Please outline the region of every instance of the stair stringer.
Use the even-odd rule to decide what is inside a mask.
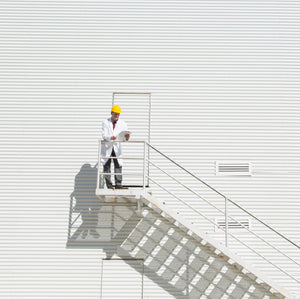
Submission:
[[[245,275],[252,280],[254,284],[258,284],[259,286],[264,288],[268,294],[272,294],[274,298],[285,298],[292,299],[296,298],[284,288],[261,272],[247,263],[238,256],[216,240],[212,238],[206,233],[201,230],[190,222],[185,219],[175,211],[167,207],[165,202],[156,198],[149,192],[146,191],[141,194],[141,199],[145,205],[146,205],[175,225],[187,234],[203,244],[209,249],[214,252],[219,252],[218,257],[219,255],[243,275],[240,276],[245,278]],[[242,278],[241,282],[242,288],[247,288],[247,279]],[[239,298],[233,293],[231,298]],[[263,297],[255,296],[254,298],[265,298]]]

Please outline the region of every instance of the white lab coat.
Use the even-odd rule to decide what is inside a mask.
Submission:
[[[113,124],[111,118],[107,118],[109,119],[104,120],[102,124],[102,138],[106,141],[110,141],[108,142],[104,142],[102,143],[101,152],[101,157],[110,157],[112,152],[113,148],[117,157],[122,157],[122,150],[121,143],[114,141],[110,139],[113,135],[117,137],[122,131],[128,131],[128,128],[126,122],[119,118],[116,124],[115,129],[113,129]],[[108,158],[102,158],[101,161],[102,165],[103,165],[107,162]],[[118,159],[118,162],[121,167],[123,164],[123,159]]]

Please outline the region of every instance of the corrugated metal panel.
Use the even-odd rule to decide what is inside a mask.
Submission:
[[[101,294],[100,299],[112,298],[116,299],[121,298],[140,299],[143,295],[143,260],[126,260],[117,259],[113,260],[102,260],[102,265]]]
[[[2,236],[1,253],[1,297],[6,298],[99,298],[100,257],[104,255],[97,249],[65,250],[68,224],[69,197],[73,190],[75,176],[85,163],[96,164],[101,121],[108,116],[113,92],[151,92],[151,142],[186,167],[299,243],[299,99],[299,2],[270,0],[252,1],[132,1],[18,1],[0,2],[1,84],[1,201],[0,218]],[[215,177],[215,161],[241,160],[252,162],[253,177]],[[194,200],[195,207],[201,208],[201,204]]]

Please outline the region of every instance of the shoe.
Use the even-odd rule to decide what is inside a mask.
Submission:
[[[110,189],[114,189],[113,186],[114,185],[108,185],[107,188]]]
[[[127,189],[129,188],[121,185],[116,185],[116,189]]]

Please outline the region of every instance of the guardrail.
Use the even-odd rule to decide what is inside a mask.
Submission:
[[[143,156],[139,158],[137,157],[121,157],[117,159],[134,159],[141,160],[143,164],[143,187],[144,189],[149,181],[153,183],[170,196],[184,205],[189,209],[224,232],[225,245],[228,247],[228,239],[230,237],[237,241],[266,262],[294,281],[300,284],[300,280],[286,270],[279,266],[268,257],[258,251],[258,249],[251,246],[229,231],[228,223],[231,220],[238,224],[253,237],[265,244],[265,246],[275,251],[295,266],[297,267],[299,273],[300,262],[286,254],[282,249],[278,248],[266,239],[265,236],[261,236],[246,226],[238,219],[230,215],[229,214],[228,204],[231,204],[239,210],[239,211],[244,213],[256,221],[271,233],[277,236],[276,240],[280,243],[282,241],[286,242],[295,249],[300,257],[299,253],[300,246],[273,228],[237,203],[232,200],[192,173],[156,148],[146,141],[128,141],[129,144],[142,143],[144,144]],[[204,214],[170,190],[161,183],[160,178],[156,178],[150,175],[150,169],[151,167],[155,168],[185,190],[197,198],[202,200],[216,211],[225,217],[225,228],[222,227],[214,222],[211,217]],[[205,198],[191,187],[184,183],[159,165],[150,159],[150,151],[154,152],[171,163],[172,165],[181,170],[186,174],[194,179],[223,199],[223,209],[222,209],[210,201]],[[101,166],[98,169],[97,186],[100,187],[100,181],[104,174]],[[108,141],[99,140],[99,156],[98,165],[101,165],[101,159],[104,158],[111,158],[109,157],[101,157],[101,144]],[[104,175],[114,175],[118,173],[106,173]],[[131,174],[122,173],[129,176]],[[122,141],[113,141],[117,143]]]

